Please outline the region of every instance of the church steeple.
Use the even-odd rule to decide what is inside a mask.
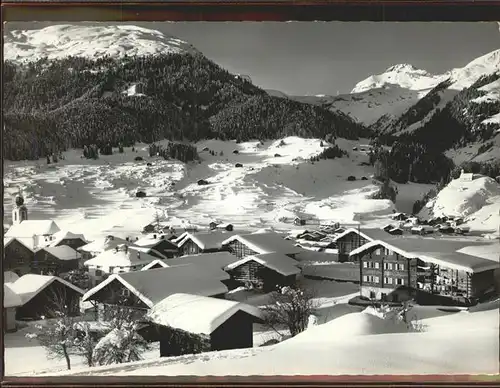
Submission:
[[[18,195],[14,196],[13,201],[14,199],[14,204],[12,212],[12,219],[13,225],[21,223],[23,221],[28,219],[28,211],[26,205],[24,205],[24,198],[22,194],[20,189]]]

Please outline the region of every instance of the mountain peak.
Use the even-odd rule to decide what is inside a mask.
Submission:
[[[388,68],[385,72],[385,73],[394,72],[407,72],[412,71],[410,72],[418,71],[418,69],[414,66],[410,64],[397,64]]]
[[[98,58],[108,55],[114,57],[156,55],[170,53],[197,53],[196,49],[188,43],[155,30],[140,27],[132,25],[77,25],[66,24],[50,26],[41,29],[27,30],[15,30],[6,33],[4,41],[4,60],[19,61],[35,61],[41,58],[54,59],[59,59],[71,56],[77,57]]]

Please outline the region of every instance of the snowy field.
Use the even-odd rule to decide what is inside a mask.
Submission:
[[[206,227],[211,220],[217,219],[234,224],[236,228],[254,230],[267,227],[283,230],[293,229],[292,218],[299,216],[325,222],[330,221],[382,225],[395,206],[388,200],[374,200],[366,198],[378,189],[371,181],[372,167],[358,165],[369,157],[364,153],[350,150],[368,141],[355,142],[339,139],[338,146],[350,152],[350,157],[311,163],[306,160],[322,151],[319,139],[284,138],[285,145],[280,145],[280,140],[261,145],[257,142],[237,143],[211,140],[197,144],[202,162],[189,164],[148,156],[147,145],[138,145],[133,153],[129,147],[121,154],[102,156],[96,161],[81,158],[81,150],[70,150],[63,155],[65,159],[56,164],[47,165],[45,160],[36,161],[6,162],[4,167],[5,197],[5,210],[4,223],[9,223],[13,195],[22,189],[29,211],[30,219],[54,219],[60,226],[91,239],[113,232],[118,235],[128,235],[136,233],[153,220],[156,212],[169,218],[176,217],[181,221]],[[147,198],[135,198],[137,188],[147,192]],[[202,187],[197,184],[198,179],[206,179],[211,183]],[[355,175],[359,181],[347,182],[348,175]],[[133,160],[138,156],[145,158],[141,163]],[[206,148],[214,151],[217,156],[212,156]],[[235,167],[235,163],[242,163],[242,168]],[[368,180],[360,181],[364,175]]]
[[[418,332],[408,332],[405,326],[390,319],[382,319],[378,313],[370,308],[363,311],[351,311],[320,325],[314,326],[294,338],[275,345],[250,349],[215,352],[154,360],[146,360],[129,364],[94,368],[90,371],[75,371],[69,374],[80,375],[140,375],[159,376],[204,375],[223,376],[228,374],[241,376],[262,375],[314,375],[374,374],[498,374],[499,328],[499,305],[498,301],[465,311],[445,312],[436,307],[413,307],[408,316],[417,320],[422,329]]]

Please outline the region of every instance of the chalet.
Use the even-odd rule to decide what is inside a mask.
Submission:
[[[397,288],[403,286],[410,290],[421,290],[429,293],[443,296],[473,299],[481,298],[486,292],[491,292],[495,285],[495,270],[498,270],[498,257],[495,261],[457,251],[456,248],[464,242],[441,241],[437,239],[420,238],[417,242],[403,239],[394,240],[389,243],[378,240],[370,242],[350,253],[354,256],[358,256],[360,261],[360,279],[361,295],[374,299],[398,302],[403,298],[410,298],[395,291]]]
[[[375,229],[365,230],[362,232],[358,229],[352,228],[348,228],[345,232],[338,235],[333,239],[334,244],[335,243],[338,250],[338,258],[339,262],[344,262],[349,261],[356,260],[356,257],[349,256],[350,252],[359,247],[373,240],[377,237],[384,238],[387,236],[387,232],[380,229]]]
[[[36,251],[34,256],[34,260],[32,264],[32,272],[35,273],[45,275],[52,275],[59,276],[59,274],[71,271],[79,268],[81,261],[81,254],[71,247],[64,245],[42,248]]]
[[[465,172],[462,168],[461,173],[461,174],[458,179],[458,180],[462,182],[470,182],[483,176],[484,175],[472,173],[465,173]]]
[[[240,259],[247,256],[251,256],[261,254],[273,253],[277,252],[293,258],[299,253],[303,251],[301,248],[297,247],[292,243],[284,239],[280,234],[273,232],[264,232],[262,233],[258,233],[235,235],[229,238],[223,242],[223,247]]]
[[[253,323],[262,323],[264,319],[263,313],[259,308],[242,303],[203,296],[183,293],[176,293],[167,297],[155,305],[150,311],[147,316],[148,321],[156,327],[156,338],[160,343],[160,357],[175,356],[193,352],[188,349],[183,352],[186,347],[175,343],[176,336],[172,334],[172,330],[179,330],[183,332],[190,333],[206,338],[206,345],[200,351],[216,351],[234,349],[253,348]],[[192,319],[195,315],[197,319]]]
[[[202,268],[213,268],[216,270],[223,270],[228,265],[235,261],[235,256],[228,252],[216,252],[214,253],[210,253],[184,256],[177,258],[164,261],[158,260],[154,263],[156,264],[151,263],[142,269],[145,270],[148,268],[161,268],[171,267],[179,265],[192,264]]]
[[[140,314],[145,312],[170,295],[181,292],[204,296],[223,297],[228,290],[222,281],[229,280],[229,275],[221,270],[203,268],[202,272],[196,265],[186,264],[171,267],[116,274],[112,275],[97,286],[91,289],[83,296],[82,300],[90,302],[103,311],[107,305],[124,305],[137,310]]]
[[[42,247],[47,246],[54,240],[54,234],[60,231],[60,230],[56,223],[51,220],[25,220],[12,226],[4,236],[8,238],[14,238],[22,242],[26,246],[34,251],[35,250]]]
[[[99,239],[80,247],[77,249],[82,255],[82,260],[89,260],[94,257],[108,250],[115,249],[119,245],[132,245],[132,242],[128,239],[124,239],[111,235],[106,236],[106,237]]]
[[[172,258],[178,256],[178,249],[177,245],[173,242],[169,240],[165,234],[151,234],[135,241],[134,241],[131,247],[133,248],[138,247],[151,249],[148,253],[159,258]]]
[[[232,224],[228,223],[221,223],[213,221],[211,223],[210,221],[209,228],[211,230],[223,230],[231,232],[234,230],[234,226]]]
[[[4,252],[3,271],[11,271],[15,273],[19,276],[21,276],[31,272],[31,269],[34,258],[34,253],[31,247],[27,246],[23,241],[17,238],[9,237],[4,237]]]
[[[88,243],[82,234],[75,234],[71,232],[67,231],[59,231],[53,235],[54,239],[52,241],[48,246],[52,247],[63,246],[63,245],[68,246],[76,250],[81,247]]]
[[[432,226],[428,225],[418,225],[420,226],[415,226],[410,229],[410,232],[413,234],[424,235],[434,233],[434,229]]]
[[[92,284],[97,284],[110,274],[127,272],[140,270],[144,266],[157,259],[157,257],[137,250],[125,244],[103,252],[90,260],[85,261],[84,265],[88,268],[89,274]]]
[[[17,330],[16,319],[16,311],[18,307],[22,305],[22,301],[20,296],[16,294],[9,284],[4,284],[3,303],[3,324],[4,332],[13,332]]]
[[[306,224],[306,220],[298,217],[297,216],[294,220],[294,225],[299,226],[307,225]]]
[[[84,295],[84,291],[70,283],[58,277],[32,274],[28,274],[21,277],[13,283],[9,284],[13,291],[20,296],[22,303],[17,309],[16,316],[16,320],[39,320],[43,317],[47,318],[51,318],[55,317],[55,312],[62,308],[66,308],[70,315],[78,315],[80,298]]]
[[[237,261],[226,266],[225,269],[230,275],[232,280],[240,285],[251,285],[262,289],[267,292],[275,290],[277,286],[289,286],[294,284],[296,280],[296,276],[301,272],[297,266],[298,262],[284,254],[275,252],[275,253],[260,254],[251,256],[247,256]]]
[[[391,219],[401,221],[406,221],[408,218],[406,214],[398,212],[391,215]]]
[[[185,234],[181,235],[182,239],[175,240],[178,245],[181,255],[187,255],[223,251],[223,242],[230,236],[232,236],[231,232],[227,233],[220,232],[198,233],[195,234],[187,232]]]

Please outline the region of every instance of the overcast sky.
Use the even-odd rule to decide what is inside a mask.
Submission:
[[[381,73],[393,64],[408,63],[436,74],[441,73],[455,67],[461,67],[477,57],[500,48],[500,33],[497,23],[464,23],[460,22],[444,23],[415,22],[411,23],[365,22],[235,22],[229,23],[209,22],[163,23],[135,23],[136,24],[156,29],[189,42],[211,59],[232,72],[249,75],[256,85],[269,89],[276,89],[292,95],[345,93],[350,91],[356,83],[371,75]]]

